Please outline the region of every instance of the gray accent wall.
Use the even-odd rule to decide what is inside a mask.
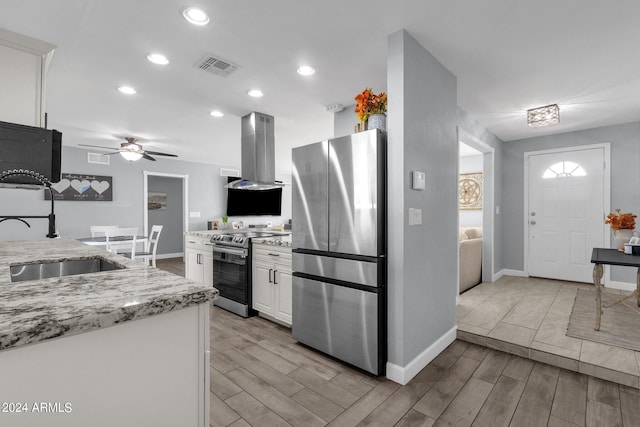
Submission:
[[[158,243],[157,255],[182,253],[184,248],[183,227],[184,208],[183,201],[183,178],[169,177],[148,175],[148,193],[166,193],[167,204],[165,209],[157,210],[152,209],[148,211],[148,215],[149,233],[153,225],[159,225],[163,226]]]
[[[455,308],[457,288],[457,164],[458,160],[457,121],[457,79],[445,68],[407,32],[403,30],[388,36],[388,67],[387,86],[390,104],[387,121],[388,127],[388,258],[388,324],[389,362],[404,368],[456,325]],[[409,189],[412,170],[424,171],[426,175],[426,192]],[[408,211],[409,207],[422,209],[422,225],[408,226]]]
[[[111,155],[111,165],[88,164],[87,157],[89,150],[73,147],[63,146],[62,172],[69,173],[104,175],[113,177],[113,202],[85,202],[63,201],[56,202],[57,227],[62,238],[86,237],[90,235],[89,225],[115,225],[137,227],[142,232],[144,218],[143,205],[143,171],[178,174],[185,174],[189,176],[189,212],[200,212],[200,217],[188,218],[188,230],[206,230],[208,220],[220,219],[226,208],[226,177],[219,176],[220,165],[198,163],[158,157],[156,162],[141,160],[129,163],[118,155]],[[49,202],[44,201],[43,190],[0,189],[0,215],[45,215],[49,213]],[[34,240],[46,238],[47,230],[47,220],[30,220],[31,229],[16,221],[7,221],[0,223],[0,240]],[[283,223],[291,217],[290,184],[283,191],[282,217],[245,217],[231,218],[230,221],[242,220],[247,224],[264,223],[269,220],[275,225]],[[290,176],[275,176],[285,182],[290,182]]]
[[[523,270],[524,266],[524,152],[603,143],[611,143],[611,209],[620,208],[624,211],[640,214],[640,122],[630,123],[513,141],[504,144],[503,177],[503,198],[504,202],[503,217],[503,237],[504,269]],[[635,283],[635,273],[632,269],[619,267],[612,270],[611,280]],[[640,222],[636,228],[640,229]]]

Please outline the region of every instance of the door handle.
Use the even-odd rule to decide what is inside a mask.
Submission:
[[[276,284],[277,286],[278,282],[276,280],[276,275],[278,272],[278,270],[274,270],[274,284]]]
[[[272,280],[272,275],[273,269],[269,269],[269,283],[270,283],[274,282]]]

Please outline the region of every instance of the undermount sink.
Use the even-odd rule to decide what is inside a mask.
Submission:
[[[57,277],[117,270],[126,268],[122,266],[111,262],[99,257],[92,257],[94,258],[76,259],[38,263],[19,264],[10,266],[10,274],[12,282],[17,282],[50,278]]]

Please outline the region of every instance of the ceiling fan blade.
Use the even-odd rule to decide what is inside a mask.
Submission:
[[[179,157],[176,155],[167,153],[151,151],[147,151],[145,150],[146,153],[156,155],[172,157]]]
[[[84,144],[78,144],[79,146],[86,147],[99,148],[107,150],[115,150],[118,148],[114,147],[109,147],[92,145]]]
[[[156,161],[156,159],[150,156],[146,153],[143,153],[142,156],[144,158],[151,161]]]

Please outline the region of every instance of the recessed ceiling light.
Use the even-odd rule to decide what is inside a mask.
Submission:
[[[309,76],[314,74],[316,71],[316,69],[314,67],[306,65],[302,66],[300,66],[297,70],[298,74],[305,76]]]
[[[252,89],[247,92],[249,96],[258,98],[263,96],[263,92],[257,89]]]
[[[147,56],[148,60],[153,63],[160,65],[166,65],[170,62],[167,58],[167,57],[161,54],[157,53],[152,53]]]
[[[119,92],[130,95],[136,94],[136,90],[134,88],[127,86],[121,86],[117,88]]]
[[[215,110],[210,112],[210,115],[214,117],[223,117],[224,115],[223,113],[217,110]]]
[[[195,25],[201,25],[199,26],[205,25],[209,22],[209,18],[205,12],[199,9],[195,8],[188,8],[183,11],[183,15],[186,20],[191,23]]]

